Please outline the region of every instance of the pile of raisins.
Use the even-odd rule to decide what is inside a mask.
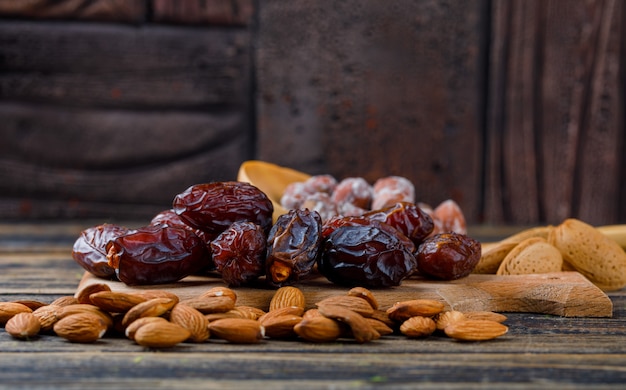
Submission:
[[[72,255],[76,262],[97,277],[120,281],[130,285],[150,285],[176,282],[190,275],[217,273],[229,286],[255,285],[259,284],[276,287],[294,284],[321,275],[333,283],[346,286],[381,287],[397,286],[406,278],[417,273],[430,278],[450,280],[466,276],[473,270],[481,255],[480,244],[465,234],[452,231],[435,233],[435,223],[430,214],[411,201],[399,200],[378,209],[363,212],[358,215],[335,215],[324,218],[318,211],[296,206],[273,222],[273,206],[266,194],[256,187],[245,182],[229,181],[194,185],[174,197],[172,208],[157,214],[147,226],[132,229],[112,224],[104,224],[85,229],[75,242]]]

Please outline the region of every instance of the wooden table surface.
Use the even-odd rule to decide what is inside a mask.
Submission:
[[[400,336],[388,336],[367,344],[358,344],[347,341],[324,344],[270,340],[254,345],[236,345],[215,341],[198,344],[185,343],[168,350],[148,350],[122,338],[107,337],[93,344],[73,344],[53,335],[43,335],[31,341],[17,341],[0,328],[0,387],[41,388],[250,388],[256,386],[267,388],[377,388],[383,386],[394,388],[594,388],[623,388],[626,383],[626,292],[608,293],[614,305],[613,318],[566,318],[548,315],[507,313],[509,333],[502,338],[486,342],[459,342],[439,335],[414,341]],[[0,223],[0,300],[32,299],[48,302],[65,295],[73,295],[83,274],[82,269],[71,259],[71,247],[79,232],[92,224],[75,222],[38,224]]]

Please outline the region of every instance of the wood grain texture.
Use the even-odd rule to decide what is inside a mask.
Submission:
[[[406,176],[415,183],[420,201],[436,204],[448,198],[456,200],[466,212],[469,221],[476,221],[479,213],[482,144],[483,66],[486,33],[482,27],[486,20],[486,1],[453,2],[445,1],[402,2],[391,5],[375,1],[317,2],[293,1],[286,4],[282,2],[264,2],[260,4],[260,24],[257,67],[259,93],[258,110],[258,155],[260,159],[292,167],[311,174],[329,173],[339,178],[361,176],[370,181],[393,174]]]
[[[576,2],[576,7],[569,2],[557,1],[493,2],[493,18],[492,47],[490,51],[490,97],[488,107],[486,183],[485,190],[486,220],[497,223],[543,221],[556,224],[568,217],[576,217],[593,224],[609,224],[624,218],[619,205],[625,194],[619,183],[624,181],[624,138],[623,134],[624,98],[620,73],[624,62],[623,22],[626,9],[621,2],[611,1]]]
[[[126,26],[75,23],[59,24],[12,21],[0,23],[0,97],[0,115],[3,119],[0,130],[3,140],[0,146],[0,215],[9,218],[146,218],[170,206],[174,196],[191,185],[205,181],[235,179],[240,163],[250,158],[253,139],[251,110],[249,99],[251,79],[249,36],[245,30],[192,30],[163,27],[134,28]]]
[[[213,0],[209,1],[197,0],[169,1],[171,0],[152,0],[152,17],[155,22],[162,23],[198,24],[217,25],[233,25],[242,26],[250,24],[255,12],[253,0]]]
[[[7,17],[17,17],[39,19],[70,19],[96,21],[119,22],[127,22],[136,23],[144,21],[146,14],[147,2],[143,0],[21,0],[17,1],[13,0],[0,0],[0,15]]]
[[[368,344],[358,344],[347,340],[323,344],[294,341],[267,340],[255,345],[235,345],[213,339],[201,344],[184,343],[170,350],[146,349],[120,336],[110,335],[93,344],[75,344],[52,335],[44,335],[28,341],[17,341],[0,328],[0,380],[3,387],[38,388],[89,388],[95,385],[133,389],[155,387],[213,389],[263,387],[275,389],[354,388],[388,387],[402,389],[416,388],[439,389],[443,388],[484,389],[518,388],[619,389],[626,381],[626,347],[623,341],[626,336],[626,291],[608,293],[615,308],[613,318],[569,318],[542,314],[508,313],[506,323],[510,331],[501,338],[487,342],[459,342],[438,334],[424,339],[410,340],[398,335],[386,336]],[[45,253],[45,247],[67,248],[71,236],[83,226],[74,223],[36,224],[6,224],[0,224],[0,250],[26,241],[34,253],[0,254],[0,286],[11,286],[18,279],[24,284],[19,291],[0,293],[1,300],[32,299],[49,302],[78,287],[79,268],[65,253]]]
[[[448,310],[471,311],[520,312],[550,314],[571,317],[612,317],[613,307],[610,299],[600,290],[579,274],[574,272],[537,275],[498,276],[494,275],[472,275],[456,281],[438,282],[420,279],[407,279],[398,287],[373,291],[381,308],[385,310],[397,302],[415,299],[432,299],[442,302]],[[173,292],[183,299],[195,297],[212,287],[219,286],[226,286],[221,279],[213,277],[192,276],[175,283],[158,286],[128,286],[123,283],[103,280],[86,272],[76,291],[92,284],[108,284],[113,291],[131,292],[146,289],[163,289]],[[324,278],[317,278],[310,281],[304,281],[297,286],[304,294],[308,308],[315,308],[315,303],[332,296],[347,294],[348,288],[331,284]],[[237,304],[268,309],[270,301],[275,291],[270,288],[239,287],[233,289],[237,294]]]
[[[107,24],[31,22],[3,21],[0,25],[0,93],[2,100],[36,102],[57,105],[153,110],[193,110],[209,112],[213,109],[234,107],[245,109],[249,103],[251,69],[249,32],[242,29],[188,29],[158,26],[136,28],[129,26]]]

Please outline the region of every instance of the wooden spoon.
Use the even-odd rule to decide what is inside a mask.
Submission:
[[[241,164],[238,174],[237,180],[250,183],[258,188],[266,194],[272,202],[274,207],[273,218],[275,222],[279,216],[289,211],[281,206],[280,200],[286,188],[290,183],[306,181],[311,176],[293,169],[284,167],[271,163],[255,160],[250,160]]]

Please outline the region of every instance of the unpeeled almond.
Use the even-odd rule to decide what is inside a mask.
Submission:
[[[626,253],[617,242],[611,239],[592,226],[576,219],[567,219],[550,233],[548,241],[562,253],[564,261],[574,269],[582,274],[604,291],[618,290],[626,286]]]
[[[13,337],[20,339],[28,339],[38,334],[41,327],[39,320],[30,312],[22,312],[17,314],[7,321],[5,328],[5,331]]]
[[[561,252],[542,237],[532,237],[524,240],[519,243],[505,256],[496,273],[498,275],[513,275],[536,274],[556,272],[561,272],[563,265],[563,258]]]

